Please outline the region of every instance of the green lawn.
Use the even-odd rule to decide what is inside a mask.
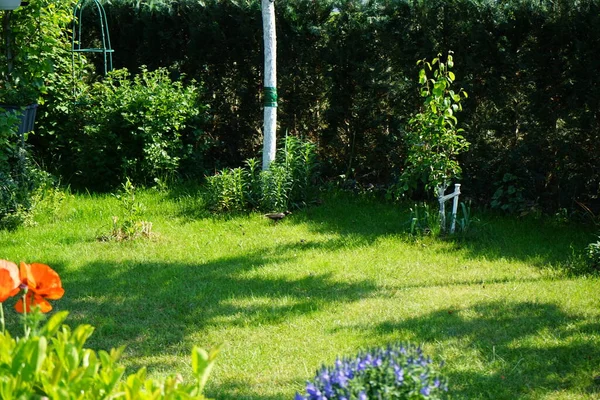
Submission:
[[[291,399],[322,363],[332,363],[337,356],[354,355],[359,349],[403,340],[424,345],[425,351],[444,364],[454,398],[485,399],[571,399],[600,398],[600,278],[565,272],[574,249],[579,250],[594,238],[589,228],[539,221],[483,216],[469,239],[451,241],[428,238],[410,238],[406,233],[408,214],[406,208],[338,195],[327,195],[323,205],[295,212],[277,225],[258,214],[234,216],[211,216],[196,197],[145,191],[138,198],[147,208],[142,218],[153,222],[154,239],[129,242],[100,242],[95,238],[110,231],[111,216],[120,214],[119,201],[111,196],[76,195],[36,217],[38,226],[0,233],[0,258],[47,263],[60,273],[67,294],[53,303],[56,310],[70,310],[69,324],[90,323],[97,328],[88,345],[99,350],[127,344],[124,362],[133,370],[146,365],[153,376],[178,372],[189,378],[189,353],[193,344],[208,347],[224,344],[206,394],[217,399]],[[8,313],[9,326],[16,326],[14,313]]]

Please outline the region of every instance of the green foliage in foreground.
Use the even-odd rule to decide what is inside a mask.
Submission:
[[[92,326],[84,324],[72,329],[63,324],[68,314],[64,311],[53,315],[45,325],[38,329],[35,325],[24,337],[15,338],[7,331],[0,333],[0,396],[3,400],[22,399],[78,399],[82,400],[113,399],[143,400],[182,399],[205,399],[202,392],[214,363],[217,351],[207,352],[197,347],[192,349],[192,369],[195,382],[188,384],[183,383],[181,378],[174,375],[161,381],[146,378],[146,368],[142,368],[136,373],[123,378],[125,368],[118,363],[124,348],[95,351],[84,347],[94,330]]]
[[[194,380],[189,364],[189,350],[195,345],[208,348],[224,345],[206,388],[206,396],[226,400],[266,400],[291,399],[322,364],[333,365],[336,359],[353,356],[363,350],[398,342],[421,344],[424,352],[433,356],[436,363],[443,361],[452,398],[485,399],[590,399],[600,394],[596,377],[600,375],[600,279],[597,275],[573,273],[573,249],[580,252],[596,237],[593,230],[567,222],[509,218],[471,211],[479,221],[471,227],[468,239],[442,240],[428,236],[410,236],[410,208],[342,194],[323,194],[323,205],[298,210],[276,225],[259,214],[215,215],[208,212],[199,193],[189,188],[178,192],[138,191],[135,199],[146,206],[139,218],[152,221],[156,235],[149,240],[100,242],[96,239],[112,215],[117,215],[122,205],[114,196],[87,195],[47,196],[52,205],[35,207],[34,221],[37,225],[12,232],[0,231],[0,258],[15,260],[37,260],[51,265],[61,276],[66,296],[52,304],[57,311],[69,310],[68,325],[90,324],[96,329],[85,345],[93,350],[125,347],[121,361],[130,375],[145,366],[152,380],[181,373],[185,383]],[[10,332],[19,332],[20,322],[7,312],[7,325]]]

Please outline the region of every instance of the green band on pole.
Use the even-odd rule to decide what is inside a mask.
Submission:
[[[277,88],[275,87],[264,87],[264,106],[267,107],[277,107]]]

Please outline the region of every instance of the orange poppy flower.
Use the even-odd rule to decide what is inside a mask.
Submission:
[[[16,264],[6,260],[0,260],[0,303],[17,294],[19,290],[20,281],[19,276],[19,270]]]
[[[28,313],[33,305],[39,305],[41,312],[46,313],[53,309],[47,299],[52,300],[60,299],[64,293],[59,275],[47,265],[38,263],[27,264],[21,261],[20,266],[20,284],[27,287],[28,291],[25,297],[25,307]],[[21,299],[14,305],[17,312],[23,313],[23,299]]]

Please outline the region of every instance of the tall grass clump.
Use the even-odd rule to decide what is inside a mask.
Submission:
[[[253,158],[246,160],[245,167],[223,169],[216,174],[207,178],[208,200],[209,207],[216,211],[237,211],[257,209],[267,211],[284,211],[293,208],[299,208],[308,204],[314,196],[317,161],[315,145],[309,141],[303,140],[293,136],[286,136],[284,145],[277,153],[275,161],[271,163],[268,170],[260,171],[258,161]]]

